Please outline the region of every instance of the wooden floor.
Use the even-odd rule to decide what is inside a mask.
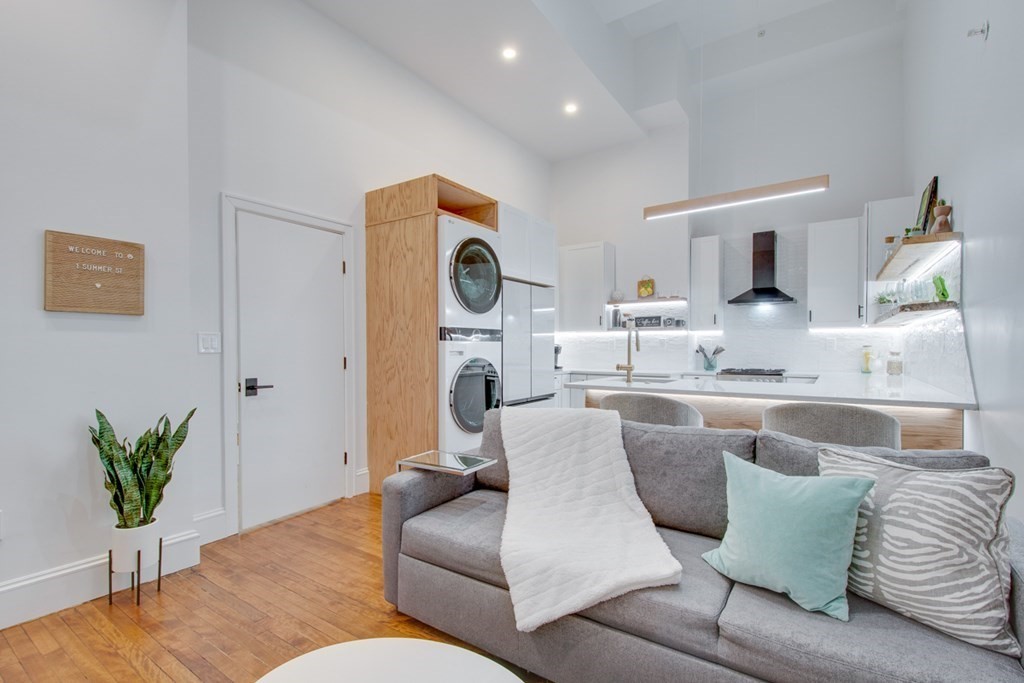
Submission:
[[[18,681],[252,681],[289,659],[322,646],[356,639],[380,637],[415,637],[462,644],[446,635],[399,613],[382,598],[380,496],[363,494],[246,534],[202,546],[200,565],[165,577],[159,594],[154,581],[143,586],[142,605],[136,608],[128,590],[115,594],[113,607],[102,598],[0,632],[0,681],[11,683]],[[529,681],[541,680],[513,668],[514,672]]]

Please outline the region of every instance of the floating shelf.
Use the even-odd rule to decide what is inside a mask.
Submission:
[[[895,281],[901,279],[911,269],[919,264],[936,258],[949,249],[952,243],[962,243],[962,233],[954,232],[946,232],[919,236],[905,237],[895,251],[887,260],[875,278],[880,281]]]
[[[686,304],[688,301],[686,297],[681,297],[659,298],[651,297],[646,299],[634,300],[627,300],[615,302],[609,300],[606,305],[611,306],[650,305],[656,304],[661,305]]]
[[[921,319],[934,316],[947,311],[954,311],[959,309],[959,303],[951,300],[942,302],[916,303],[900,305],[876,319],[873,325],[883,327],[904,325]]]

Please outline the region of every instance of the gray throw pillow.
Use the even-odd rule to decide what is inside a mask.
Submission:
[[[964,450],[896,450],[883,447],[852,447],[834,444],[821,444],[797,437],[768,430],[761,430],[757,436],[756,463],[771,470],[790,476],[816,476],[818,472],[818,450],[823,446],[833,446],[839,449],[868,454],[893,462],[898,462],[922,468],[947,470],[986,467],[990,465],[989,459],[980,454]]]
[[[848,584],[848,590],[971,644],[1014,657],[1021,657],[1021,649],[1010,628],[1009,603],[1011,584],[1008,550],[1009,536],[1004,523],[1005,506],[1015,486],[1012,472],[996,467],[941,471],[918,468],[853,451],[824,447],[818,457],[820,476],[865,477],[876,482],[860,506]]]

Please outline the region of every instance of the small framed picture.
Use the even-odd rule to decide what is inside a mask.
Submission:
[[[653,296],[655,291],[655,282],[653,278],[646,277],[638,281],[637,286],[637,295],[639,299],[649,298]]]
[[[915,227],[919,227],[923,230],[922,234],[928,234],[930,225],[933,220],[933,210],[936,205],[938,196],[937,191],[938,179],[937,176],[932,178],[926,187],[922,195],[917,220]]]

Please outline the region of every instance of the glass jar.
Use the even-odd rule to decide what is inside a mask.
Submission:
[[[873,349],[871,345],[865,345],[862,347],[861,358],[861,372],[865,374],[870,374],[872,371],[872,362],[874,358]]]
[[[887,375],[894,376],[900,376],[903,374],[904,364],[900,351],[890,351],[886,366]]]
[[[896,239],[897,239],[895,235],[885,236],[884,241],[886,249],[885,254],[885,260],[887,261],[891,259],[896,250],[897,246]]]

